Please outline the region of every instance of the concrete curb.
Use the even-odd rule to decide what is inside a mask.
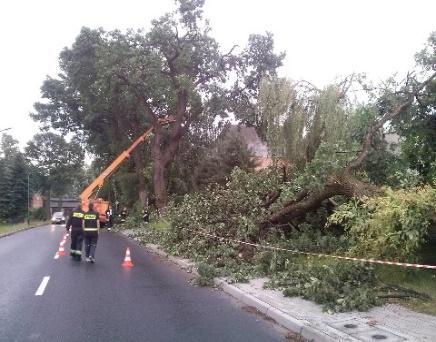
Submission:
[[[259,312],[272,319],[278,324],[294,332],[298,333],[305,338],[311,341],[330,342],[337,341],[338,336],[333,337],[328,334],[313,327],[309,322],[298,319],[280,310],[233,285],[226,282],[225,278],[215,278],[214,281],[215,285],[223,291],[236,299],[246,305],[256,308]],[[161,250],[158,245],[146,244],[145,248],[151,252],[163,257],[194,274],[198,275],[195,265],[192,261],[175,257]],[[344,334],[341,338],[341,341],[360,341]]]
[[[36,226],[33,226],[22,228],[18,230],[17,230],[2,234],[0,234],[0,238],[3,238],[14,234],[28,230],[35,228],[37,228],[48,224],[46,222],[45,224],[41,224]]]
[[[170,261],[176,264],[181,268],[186,270],[190,273],[192,273],[196,275],[198,275],[198,273],[195,267],[195,263],[187,259],[183,259],[181,258],[175,257],[167,253],[160,249],[158,245],[151,244],[147,244],[146,243],[145,248],[154,253],[158,255],[168,259]]]

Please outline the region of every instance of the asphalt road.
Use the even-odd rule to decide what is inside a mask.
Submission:
[[[54,258],[65,230],[62,225],[36,228],[0,239],[0,341],[225,341],[281,341],[285,339],[283,330],[245,310],[233,299],[220,291],[208,288],[200,288],[189,285],[190,275],[155,254],[149,253],[124,237],[113,233],[101,232],[94,264],[78,263],[65,256],[58,259]],[[130,247],[134,267],[127,269],[121,267],[126,247]],[[68,255],[69,239],[66,245]]]

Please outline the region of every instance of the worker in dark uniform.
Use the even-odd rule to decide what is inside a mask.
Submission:
[[[143,222],[145,223],[149,223],[150,216],[149,211],[147,207],[144,207],[143,211],[142,209],[142,214]]]
[[[93,204],[89,203],[89,208],[88,212],[84,213],[83,224],[83,228],[85,244],[85,251],[86,261],[94,263],[95,261],[95,253],[97,244],[100,225],[99,214],[93,210]]]
[[[66,231],[70,231],[71,228],[71,239],[70,254],[74,260],[80,261],[82,253],[83,230],[82,223],[84,215],[81,209],[80,205],[74,210],[73,210],[68,219],[66,225]]]
[[[109,205],[107,210],[106,213],[106,217],[107,221],[106,222],[107,226],[107,230],[110,231],[113,225],[113,211],[111,205]]]
[[[125,223],[126,219],[127,219],[128,213],[127,207],[123,207],[123,208],[119,216],[120,216],[120,221],[121,223]]]

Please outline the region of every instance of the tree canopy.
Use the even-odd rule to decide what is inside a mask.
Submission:
[[[127,145],[128,141],[139,135],[146,126],[154,125],[154,136],[150,143],[153,171],[154,192],[160,204],[166,203],[166,173],[175,156],[181,142],[194,123],[202,122],[211,126],[216,116],[226,116],[232,108],[247,106],[256,95],[261,76],[274,75],[284,56],[274,54],[272,34],[250,36],[247,47],[237,54],[234,48],[226,52],[222,52],[217,41],[209,35],[211,30],[203,15],[203,1],[179,0],[177,10],[152,21],[152,27],[149,32],[128,30],[124,33],[117,30],[109,32],[99,29],[83,28],[72,47],[64,49],[60,56],[61,73],[58,78],[47,78],[42,87],[43,97],[48,101],[35,104],[34,118],[60,131],[79,133],[81,140],[100,158],[109,159],[120,152],[120,145]],[[141,192],[145,190],[143,172],[147,159],[143,152],[133,154]],[[157,119],[167,115],[175,116],[176,121],[166,131],[157,125]],[[232,90],[226,85],[231,74],[238,77]]]
[[[29,166],[24,156],[20,151],[18,145],[18,141],[14,139],[11,135],[6,134],[2,134],[0,146],[0,220],[19,220],[24,218],[27,212],[28,197],[28,182]]]
[[[48,132],[36,134],[26,147],[25,151],[27,158],[31,161],[33,165],[43,177],[44,181],[42,185],[42,190],[46,193],[51,193],[58,196],[73,192],[74,182],[81,176],[84,156],[84,152],[80,145],[73,141],[68,143],[63,137],[53,133]]]

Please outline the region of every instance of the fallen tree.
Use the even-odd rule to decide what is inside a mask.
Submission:
[[[286,201],[280,209],[275,211],[259,222],[259,226],[261,235],[265,235],[269,229],[274,226],[285,226],[293,220],[304,217],[308,213],[320,207],[323,202],[335,196],[341,195],[350,198],[374,195],[378,190],[376,186],[362,181],[356,176],[356,172],[360,170],[365,160],[371,151],[373,138],[383,127],[387,123],[397,118],[419,99],[425,89],[436,77],[436,73],[432,73],[425,81],[418,83],[410,77],[406,81],[405,89],[395,95],[399,98],[398,104],[394,106],[376,119],[368,128],[363,138],[361,146],[358,153],[355,158],[340,170],[326,177],[323,185],[317,190],[303,189],[292,199]]]

